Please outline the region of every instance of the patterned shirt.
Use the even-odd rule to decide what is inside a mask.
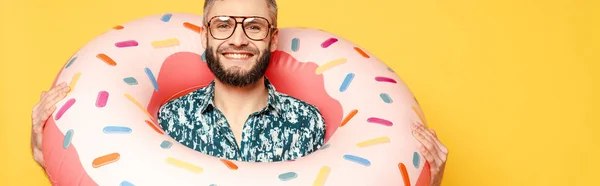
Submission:
[[[213,100],[214,92],[214,81],[206,87],[198,89],[181,97],[172,100],[161,107],[158,116],[158,121],[165,132],[180,143],[190,148],[209,155],[232,160],[252,162],[269,162],[293,160],[318,150],[324,144],[325,128],[324,120],[319,110],[314,106],[290,96],[276,91],[273,85],[265,77],[265,84],[268,90],[268,99],[266,107],[250,115],[244,124],[242,131],[242,139],[239,147],[227,120],[214,104]]]

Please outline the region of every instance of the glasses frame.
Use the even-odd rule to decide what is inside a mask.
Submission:
[[[247,38],[254,41],[260,41],[266,39],[270,34],[271,36],[273,29],[274,31],[274,26],[272,25],[268,19],[260,16],[236,16],[220,15],[216,15],[218,16],[214,16],[206,22],[206,26],[208,30],[209,33],[213,39],[220,40],[226,40],[232,37],[235,32],[238,26],[236,25],[241,24],[242,26],[242,30]],[[250,18],[258,18],[266,20],[268,24],[268,32],[263,38],[259,39],[254,39],[248,36],[244,27],[244,21]],[[235,21],[235,25],[230,35],[224,38],[217,38],[214,36],[210,27],[210,22],[211,24],[212,20],[221,17],[227,17],[231,18]],[[242,18],[242,20],[238,22],[238,18]]]

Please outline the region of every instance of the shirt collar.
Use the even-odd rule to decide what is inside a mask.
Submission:
[[[280,94],[266,77],[264,79],[265,86],[268,91],[268,98],[266,107],[255,113],[258,114],[264,113],[270,111],[274,111],[275,114],[280,114],[281,110],[282,110],[280,102],[281,92]],[[202,114],[209,110],[215,107],[214,102],[214,90],[215,82],[213,81],[204,88],[204,93],[197,98],[201,100],[199,107]]]

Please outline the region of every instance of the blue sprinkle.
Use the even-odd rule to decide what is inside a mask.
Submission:
[[[166,149],[170,148],[172,145],[172,143],[168,141],[164,140],[166,141],[164,141],[160,144],[161,148]]]
[[[138,83],[138,81],[133,77],[128,77],[123,79],[126,84],[131,85],[137,85]]]
[[[393,102],[391,98],[388,94],[384,93],[381,93],[380,96],[382,100],[386,103],[391,103]]]
[[[169,22],[172,16],[172,14],[165,14],[161,17],[161,21],[165,22]]]
[[[74,131],[72,130],[74,129],[69,129],[66,133],[64,137],[63,146],[64,149],[68,148],[71,143]]]
[[[342,92],[346,91],[353,79],[354,79],[355,75],[354,73],[351,73],[347,74],[340,87],[339,91]]]
[[[211,184],[208,186],[218,186],[215,184]]]
[[[344,155],[344,159],[360,164],[365,166],[369,166],[371,165],[370,161],[361,157],[356,156],[352,155]]]
[[[66,64],[65,69],[72,65],[73,63],[77,58],[78,57],[75,57],[73,58]]]
[[[387,67],[388,70],[392,72],[396,72],[394,70],[389,67]]]
[[[415,102],[418,104],[419,104],[419,103],[416,97],[414,97]]]
[[[319,149],[322,150],[327,149],[330,145],[331,144],[326,144]]]
[[[158,84],[152,72],[149,68],[146,67],[145,70],[146,73],[152,83],[154,87],[155,91],[158,91]]]
[[[128,127],[118,126],[107,126],[103,128],[103,132],[108,134],[113,133],[131,133],[132,131],[132,129]]]
[[[292,42],[291,47],[292,51],[297,52],[299,48],[299,40],[298,38],[294,38],[293,40],[292,38]]]
[[[122,181],[120,184],[120,186],[135,186],[135,185],[127,181]]]
[[[202,54],[202,61],[205,62],[206,62],[206,49]]]
[[[419,168],[420,158],[419,154],[416,152],[414,152],[413,155],[413,165],[416,167],[414,168]]]
[[[289,172],[281,174],[278,176],[281,181],[286,181],[291,180],[297,178],[297,173],[293,172]]]

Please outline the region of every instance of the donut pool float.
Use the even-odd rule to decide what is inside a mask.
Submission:
[[[52,85],[63,82],[70,83],[71,90],[64,99],[57,104],[57,109],[45,125],[43,132],[43,151],[47,175],[52,185],[100,185],[143,186],[147,185],[258,186],[290,185],[297,186],[338,186],[345,185],[368,186],[429,185],[429,166],[417,149],[418,142],[411,134],[410,124],[417,121],[426,122],[417,101],[402,80],[384,63],[367,51],[351,42],[325,31],[309,28],[280,28],[279,44],[271,59],[266,75],[277,90],[305,101],[319,108],[327,124],[325,145],[319,150],[293,161],[262,163],[231,161],[203,154],[180,144],[165,133],[157,123],[157,111],[166,102],[209,84],[215,78],[206,65],[200,36],[202,15],[179,13],[169,13],[141,18],[112,28],[80,48],[64,65]]]

